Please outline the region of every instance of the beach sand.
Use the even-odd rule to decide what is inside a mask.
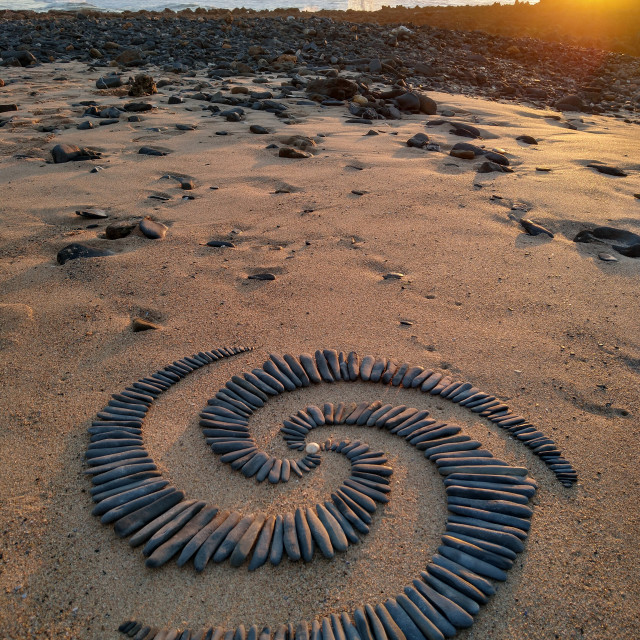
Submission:
[[[455,120],[479,127],[487,147],[504,149],[515,173],[476,174],[477,161],[453,159],[447,150],[462,139],[449,133],[449,125],[426,126],[423,114],[369,125],[345,123],[346,109],[289,104],[300,123],[286,126],[270,113],[249,111],[245,122],[231,123],[202,110],[196,100],[167,106],[170,87],[147,99],[159,108],[139,122],[43,134],[36,127],[79,122],[83,108],[70,105],[83,99],[118,105],[129,99],[99,94],[94,85],[100,74],[76,63],[4,70],[0,102],[20,105],[13,121],[0,130],[0,488],[1,554],[0,637],[114,639],[123,619],[179,627],[293,624],[393,597],[416,578],[438,546],[446,518],[445,492],[435,468],[418,452],[386,434],[346,426],[325,428],[320,437],[359,437],[387,453],[394,468],[391,501],[376,512],[370,535],[336,559],[263,567],[255,572],[214,564],[200,574],[172,562],[157,571],[146,568],[142,554],[91,515],[90,481],[83,473],[88,424],[113,393],[184,355],[225,345],[247,344],[256,350],[206,366],[163,395],[145,423],[145,442],[166,478],[190,496],[246,512],[303,506],[327,499],[348,467],[328,454],[313,475],[278,486],[258,485],[220,463],[204,444],[197,412],[232,375],[261,365],[269,353],[304,353],[323,347],[381,355],[447,372],[501,398],[557,442],[580,476],[576,486],[564,489],[538,457],[486,420],[429,395],[361,383],[324,385],[279,396],[250,421],[260,443],[278,455],[286,451],[278,432],[282,419],[312,403],[379,399],[431,410],[438,418],[455,421],[496,456],[528,469],[539,485],[527,548],[470,629],[456,636],[465,640],[632,639],[640,623],[640,581],[638,479],[640,346],[637,301],[640,260],[619,255],[606,245],[573,243],[579,230],[606,225],[640,233],[638,128],[611,117],[558,113],[457,95],[430,94],[440,110],[455,110]],[[137,232],[117,241],[103,238],[107,223],[150,216],[170,227],[164,240],[149,240]],[[288,160],[266,146],[295,134],[320,138],[312,158]],[[61,141],[103,151],[101,161],[52,164],[50,150]],[[113,250],[117,255],[56,264],[56,253],[72,241]],[[511,216],[533,219],[556,235],[530,237]],[[425,131],[442,152],[407,148],[407,138]],[[585,166],[595,161],[624,168],[628,177],[605,176]],[[163,329],[133,333],[130,322],[138,316],[157,322]],[[89,206],[106,210],[107,220],[85,220],[74,213]],[[143,144],[168,149],[164,158],[137,154]],[[197,188],[188,192],[166,174],[192,177]],[[234,250],[206,247],[211,238],[233,240]],[[275,274],[274,281],[247,280],[248,275],[265,271]],[[268,127],[269,136],[249,133],[250,123]],[[515,141],[521,133],[536,137],[537,147]],[[617,256],[617,263],[599,260],[602,250]],[[177,131],[176,123],[197,124],[194,131]],[[183,90],[203,77],[175,81]],[[165,202],[148,198],[159,191],[172,196]],[[390,271],[404,274],[401,279],[383,279]],[[247,77],[232,84],[253,86]],[[267,87],[281,83],[273,74]]]

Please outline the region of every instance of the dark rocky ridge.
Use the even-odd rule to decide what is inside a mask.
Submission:
[[[320,16],[306,17],[293,11],[287,16],[258,17],[245,11],[224,12],[199,10],[182,12],[105,14],[95,13],[60,13],[0,12],[0,55],[4,65],[27,66],[41,62],[85,61],[97,68],[119,66],[126,68],[160,65],[168,72],[188,73],[205,68],[219,76],[285,71],[290,73],[334,75],[342,71],[360,72],[364,80],[375,80],[402,87],[404,82],[427,90],[476,94],[490,98],[524,101],[537,105],[595,113],[615,113],[631,119],[640,107],[640,59],[631,56],[534,39],[505,37],[481,32],[455,31],[427,26],[356,24]]]

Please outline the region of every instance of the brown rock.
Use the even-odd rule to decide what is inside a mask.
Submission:
[[[17,105],[15,104],[0,104],[0,113],[8,112],[13,111],[17,111],[18,109]]]
[[[102,59],[103,55],[99,50],[95,48],[91,48],[89,51],[89,56],[90,54],[91,58],[98,59]]]
[[[136,49],[127,49],[121,53],[115,58],[115,62],[125,66],[134,66],[143,62],[143,58],[141,50]]]
[[[311,154],[307,152],[298,150],[290,147],[284,147],[279,149],[279,157],[285,158],[296,159],[302,159],[311,157]]]
[[[431,115],[435,115],[437,112],[437,103],[433,99],[429,97],[424,94],[420,93],[418,95],[420,102],[420,112],[424,114]]]
[[[151,330],[160,330],[163,328],[158,325],[139,317],[132,318],[132,328],[134,332],[137,332]]]
[[[471,160],[475,159],[475,154],[473,151],[469,150],[452,149],[450,152],[450,156],[455,157],[460,159]]]
[[[5,85],[5,84],[4,80],[0,78],[0,87],[4,87]]]
[[[157,93],[157,88],[154,80],[151,76],[144,74],[136,75],[134,80],[130,80],[130,87],[128,95],[134,97],[140,97]]]

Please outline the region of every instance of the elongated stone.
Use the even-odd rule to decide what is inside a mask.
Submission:
[[[412,618],[399,604],[395,598],[388,598],[384,603],[384,607],[393,620],[402,632],[407,640],[424,640],[424,634]]]
[[[323,381],[331,383],[335,381],[325,355],[322,350],[316,350],[315,354],[315,363],[318,371]]]
[[[344,481],[343,487],[352,489],[356,492],[361,494],[371,499],[381,503],[388,503],[389,499],[384,493],[360,483],[352,479],[348,479]]]
[[[248,569],[252,571],[265,564],[268,558],[275,526],[276,517],[272,515],[266,518],[258,537]]]
[[[486,604],[488,597],[481,591],[469,582],[450,570],[438,564],[432,562],[427,565],[427,572],[432,577],[452,588],[467,598],[472,600],[480,604]],[[463,607],[465,608],[471,613],[467,607]],[[439,590],[439,588],[433,587]]]
[[[454,523],[447,523],[446,528],[447,532],[458,533],[465,535],[472,536],[507,548],[517,553],[523,552],[524,548],[523,542],[517,537],[510,534],[479,527]]]
[[[327,558],[333,558],[335,554],[329,533],[316,513],[311,508],[307,508],[305,513],[307,522],[313,539],[323,555]]]
[[[214,517],[194,534],[183,548],[178,558],[177,562],[178,566],[183,566],[187,561],[193,557],[204,543],[223,523],[229,517],[230,512],[225,510],[216,512]]]
[[[298,561],[302,556],[297,534],[296,531],[296,521],[293,513],[288,513],[284,515],[283,522],[283,535],[284,549],[291,561]]]
[[[276,566],[281,562],[284,552],[284,525],[283,516],[277,515],[275,519],[274,528],[269,551],[269,560],[272,565]]]
[[[178,530],[167,540],[156,549],[147,559],[145,563],[147,567],[157,567],[161,566],[167,562],[177,553],[182,550],[187,543],[204,527],[213,519],[218,510],[217,507],[205,505],[202,509],[197,512],[187,523]]]
[[[425,379],[423,383],[420,388],[424,392],[431,392],[439,383],[442,379],[443,375],[435,371],[432,375]]]
[[[428,453],[425,453],[425,457],[431,459],[435,456],[446,453],[458,451],[470,451],[475,450],[481,447],[481,443],[475,440],[468,440],[440,445],[429,448]]]
[[[92,500],[97,503],[111,497],[152,483],[158,481],[164,481],[158,476],[141,480],[136,480],[132,482],[126,483],[118,487],[115,487],[110,490],[103,491],[92,495]],[[106,485],[100,485],[95,488],[101,488]]]
[[[105,499],[95,506],[91,513],[94,515],[101,515],[105,514],[111,510],[125,504],[134,502],[136,499],[147,496],[150,494],[155,494],[168,485],[168,481],[164,480],[157,480],[139,486]],[[156,499],[162,496],[157,495]]]
[[[345,551],[348,547],[348,541],[345,534],[337,520],[331,515],[323,505],[316,504],[317,517],[319,519],[327,534],[331,548],[331,555],[326,557],[333,557],[333,547],[340,551]],[[324,555],[324,550],[317,538],[312,525],[312,519],[307,511],[307,519],[317,544]]]
[[[347,640],[347,636],[342,624],[340,617],[337,614],[333,613],[330,615],[331,625],[332,629],[335,640]]]
[[[339,495],[335,493],[331,495],[332,500],[336,507],[344,517],[352,526],[354,528],[361,533],[366,534],[369,532],[369,528],[366,522],[361,519]]]
[[[362,507],[343,491],[344,490],[339,489],[336,493],[341,500],[356,514],[358,518],[368,525],[372,524],[372,518],[369,511],[368,511]]]
[[[334,635],[333,632],[330,619],[326,617],[324,617],[321,622],[322,628],[322,640],[337,640]]]
[[[359,463],[352,466],[352,472],[360,472],[372,474],[387,477],[391,476],[393,474],[393,470],[391,467],[381,464],[363,464]]]
[[[194,561],[194,566],[197,571],[203,571],[205,567],[229,533],[237,526],[241,519],[241,515],[237,512],[233,511],[229,515],[210,535],[203,543],[195,554]]]
[[[432,560],[433,566],[438,566],[448,571],[457,576],[471,585],[487,597],[495,594],[495,587],[487,580],[478,574],[467,568],[455,561],[441,555],[438,553],[433,556]]]
[[[300,550],[301,556],[304,562],[309,562],[312,560],[315,547],[314,541],[312,535],[308,521],[304,511],[300,508],[296,509],[294,518],[295,520],[296,533]]]
[[[375,637],[371,629],[364,610],[360,608],[356,608],[354,611],[354,620],[357,631],[359,636],[361,640],[375,640]]]
[[[381,401],[377,400],[368,405],[369,406],[357,417],[356,424],[360,426],[365,425],[374,412],[378,410],[382,405]]]
[[[493,500],[478,500],[451,496],[448,500],[448,505],[464,506],[503,514],[513,516],[519,518],[531,518],[533,512],[531,508],[525,505],[521,505],[509,502]]]
[[[519,538],[524,541],[527,537],[527,533],[519,528],[507,526],[489,521],[466,517],[453,514],[448,517],[448,522],[459,524],[462,524],[484,528],[511,534]]]
[[[473,617],[467,611],[454,601],[438,592],[432,587],[425,583],[424,576],[422,580],[414,580],[413,585],[418,592],[430,603],[436,607],[447,619],[455,628],[469,628],[473,623]],[[421,571],[421,575],[428,575]]]
[[[501,581],[506,581],[506,573],[492,564],[483,561],[476,557],[467,554],[457,549],[443,545],[438,548],[438,553],[445,558],[452,561],[473,572],[479,575]]]
[[[445,481],[463,481],[489,483],[520,485],[527,485],[537,490],[538,485],[534,479],[529,477],[521,477],[498,475],[493,476],[484,474],[450,474]]]
[[[251,523],[237,543],[230,556],[230,565],[236,567],[241,566],[245,561],[251,552],[256,542],[266,520],[266,515],[260,512]]]
[[[218,563],[227,559],[232,553],[238,543],[254,521],[256,517],[252,513],[242,518],[238,523],[227,535],[216,551],[213,556],[213,561]]]
[[[446,486],[446,492],[447,496],[454,496],[466,498],[488,500],[501,500],[513,502],[520,504],[527,504],[529,500],[528,497],[519,494],[503,491],[478,488],[466,487],[455,485]]]
[[[114,528],[117,535],[121,537],[127,536],[141,528],[180,502],[184,499],[184,493],[181,491],[175,491],[131,513],[116,521]]]
[[[434,576],[421,571],[421,575],[427,584],[440,594],[452,601],[471,615],[477,615],[480,609],[478,602],[467,596],[462,593],[448,584],[438,579]]]
[[[497,465],[489,465],[485,466],[475,465],[467,465],[466,460],[459,466],[443,466],[438,469],[442,475],[449,475],[453,473],[468,473],[481,474],[500,475],[523,476],[527,476],[528,470],[523,467],[517,467]]]
[[[266,479],[270,472],[276,461],[275,457],[270,457],[260,468],[256,475],[256,479],[258,482],[262,482]]]
[[[332,517],[333,516],[340,526],[348,542],[352,544],[357,544],[359,541],[357,534],[353,527],[343,514],[340,511],[332,501],[325,501],[324,506]],[[334,547],[340,550],[339,544],[334,543]]]
[[[375,640],[399,640],[396,638],[388,638],[383,624],[374,609],[368,604],[365,605],[365,610],[368,623]]]
[[[403,597],[408,598],[412,605],[417,608],[420,613],[430,621],[443,636],[450,637],[456,634],[456,629],[442,613],[413,586],[405,586],[404,593],[397,597],[397,601],[409,613],[410,608]],[[424,636],[429,637],[426,632]]]
[[[346,612],[341,612],[340,617],[340,621],[346,637],[346,640],[363,640],[360,636],[353,622],[349,616]]]
[[[412,439],[410,442],[420,450],[427,450],[432,442],[444,438],[460,434],[461,428],[455,425],[449,425],[435,428],[434,424],[434,428],[416,438]],[[424,453],[426,457],[428,454]]]
[[[411,638],[407,638],[403,632],[389,613],[389,612],[383,604],[377,604],[375,608],[375,612],[383,626],[388,640],[417,640],[413,634]]]
[[[442,535],[443,546],[442,544],[438,551],[443,552],[439,550],[444,547],[453,549],[470,556],[476,558],[485,563],[487,563],[502,570],[509,570],[513,565],[513,560],[501,555],[496,554],[464,540],[456,536],[456,534]]]
[[[140,458],[117,461],[103,464],[84,471],[84,474],[89,475],[96,475],[105,473],[114,469],[135,463],[136,464],[146,464],[153,463],[153,460],[149,457],[143,457],[145,458]]]
[[[158,548],[173,537],[178,532],[197,514],[207,505],[204,501],[197,501],[181,512],[174,518],[161,527],[158,531],[151,536],[143,549],[143,554],[148,557]]]

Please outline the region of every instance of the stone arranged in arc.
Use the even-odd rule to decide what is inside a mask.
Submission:
[[[410,388],[453,400],[506,429],[544,459],[563,484],[570,486],[578,477],[552,441],[494,397],[439,373],[381,358],[326,350],[294,357],[272,355],[262,368],[232,378],[208,403],[201,413],[201,425],[208,443],[221,460],[250,478],[273,483],[289,481],[291,471],[301,477],[321,464],[321,452],[339,452],[351,461],[351,474],[327,502],[276,516],[222,511],[218,507],[190,499],[164,481],[143,446],[141,428],[144,417],[155,398],[196,368],[249,349],[233,347],[201,352],[175,362],[115,395],[90,428],[91,440],[87,453],[93,484],[94,513],[106,523],[113,523],[119,536],[131,536],[131,546],[143,545],[147,567],[159,567],[176,555],[180,566],[193,558],[195,568],[201,572],[211,560],[241,567],[248,559],[250,571],[268,562],[277,565],[285,554],[292,560],[311,561],[317,548],[328,559],[359,540],[357,533],[367,533],[377,504],[389,500],[391,469],[383,452],[374,452],[362,441],[325,442],[307,449],[306,437],[314,428],[340,424],[384,428],[421,450],[443,476],[450,513],[440,547],[419,578],[401,594],[375,606],[355,610],[353,623],[347,613],[299,625],[295,631],[283,625],[274,634],[283,640],[326,634],[351,640],[407,638],[439,638],[452,635],[452,630],[468,627],[479,609],[496,590],[489,580],[503,580],[526,539],[532,513],[528,503],[538,487],[525,470],[496,459],[476,441],[461,433],[460,427],[431,419],[427,411],[403,406],[383,405],[381,401],[308,407],[283,422],[281,432],[290,449],[307,453],[303,458],[279,460],[258,448],[249,431],[249,417],[271,397],[312,383],[366,380]],[[135,637],[220,637],[221,628],[197,631],[155,630],[133,621],[123,624],[120,630]],[[272,630],[252,628],[253,634],[267,640]]]

